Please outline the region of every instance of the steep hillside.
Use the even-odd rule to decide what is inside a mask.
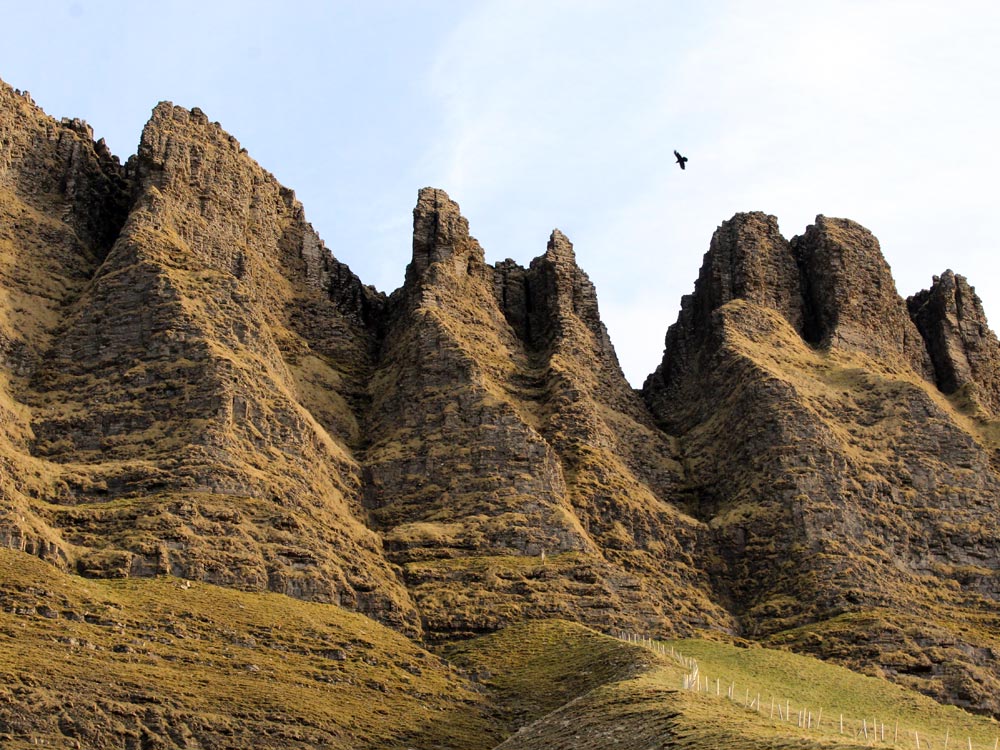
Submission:
[[[32,454],[32,414],[23,401],[27,383],[39,368],[60,327],[66,310],[77,301],[106,256],[127,214],[128,194],[124,171],[101,142],[94,143],[89,127],[79,121],[56,121],[37,108],[30,99],[0,82],[0,259],[0,501],[0,545],[30,552],[53,562],[66,564],[70,555],[60,537],[37,512],[36,499],[58,495],[54,472]]]
[[[381,553],[381,539],[365,526],[361,509],[361,470],[350,449],[359,442],[357,409],[363,405],[375,344],[366,322],[385,301],[332,258],[306,222],[295,197],[245,155],[238,143],[200,113],[163,103],[156,108],[127,171],[133,197],[113,245],[59,256],[45,231],[36,231],[13,250],[25,267],[61,262],[76,285],[49,306],[24,304],[49,326],[29,343],[34,354],[8,366],[12,409],[26,421],[13,443],[27,467],[22,473],[44,481],[6,535],[28,550],[47,543],[44,554],[88,575],[122,576],[166,573],[248,589],[267,589],[356,608],[415,633],[418,621],[409,596]],[[36,137],[6,160],[14,207],[20,194],[54,193],[37,211],[41,223],[66,214],[70,187],[82,193],[84,180],[57,182],[42,139]],[[22,275],[11,278],[10,294],[29,295],[32,281]],[[3,103],[17,111],[31,107],[7,89]],[[40,129],[56,127],[32,109]],[[80,140],[74,130],[59,137]]]
[[[948,700],[995,713],[997,613],[996,567],[1000,558],[1000,487],[992,459],[996,454],[995,426],[981,410],[971,416],[963,401],[945,397],[929,379],[932,364],[872,236],[853,222],[823,218],[790,244],[779,237],[773,217],[747,213],[723,224],[714,239],[693,295],[685,298],[680,319],[668,332],[663,366],[646,382],[645,395],[667,430],[677,435],[694,494],[691,512],[712,527],[720,557],[715,579],[724,582],[745,634],[796,645],[896,679]],[[873,612],[884,625],[869,630],[870,621],[840,617],[849,612]],[[922,330],[933,329],[935,312],[924,305]],[[986,379],[980,392],[992,393],[996,385]],[[746,267],[769,269],[761,273],[744,273]]]
[[[704,527],[670,503],[681,478],[670,439],[656,430],[647,412],[625,381],[599,315],[593,286],[575,263],[572,247],[564,235],[554,232],[545,254],[523,269],[510,260],[489,268],[458,207],[441,190],[423,189],[414,213],[414,247],[405,285],[390,298],[388,329],[372,384],[372,407],[366,431],[372,442],[365,452],[369,481],[365,498],[376,526],[383,530],[391,560],[402,566],[429,633],[441,636],[492,630],[525,617],[566,617],[607,629],[625,625],[664,632],[689,632],[692,626],[730,627],[729,615],[711,601],[699,544]]]
[[[0,744],[5,748],[49,747],[100,750],[115,748],[447,748],[469,750],[490,748],[505,735],[491,718],[492,708],[476,686],[465,676],[396,631],[338,607],[299,601],[283,595],[249,593],[167,577],[112,581],[79,579],[18,552],[0,549]]]
[[[412,257],[403,285],[388,296],[365,285],[323,245],[294,196],[201,111],[162,103],[154,109],[134,155],[123,167],[82,121],[51,119],[23,95],[0,83],[0,544],[7,573],[0,581],[7,639],[43,677],[28,680],[7,660],[0,717],[10,727],[32,701],[71,705],[66,720],[97,744],[143,736],[249,737],[233,723],[248,716],[266,742],[295,726],[300,744],[486,747],[533,721],[506,746],[538,747],[580,721],[594,728],[587,742],[610,741],[614,715],[640,739],[700,737],[703,744],[746,735],[737,723],[702,735],[685,724],[694,709],[639,662],[673,676],[678,667],[604,638],[620,629],[669,637],[740,637],[811,653],[976,711],[1000,715],[1000,347],[971,285],[949,270],[907,302],[900,298],[874,235],[852,221],[822,217],[789,242],[765,213],[737,214],[715,233],[693,292],[667,333],[663,361],[639,393],[627,385],[599,311],[597,294],[565,234],[553,230],[543,253],[524,266],[510,259],[490,265],[456,203],[441,189],[420,189],[413,215]],[[349,641],[366,628],[378,634],[374,667],[432,658],[420,648],[438,648],[475,677],[457,679],[442,727],[405,723],[396,735],[369,712],[353,725],[301,681],[318,669],[310,659],[277,663],[309,634],[313,617]],[[296,624],[266,654],[291,702],[274,708],[245,681],[247,704],[225,711],[226,619],[247,610],[252,631],[272,609]],[[166,663],[180,656],[121,639],[132,630],[159,634],[143,640],[175,648],[159,630],[198,600],[207,702],[197,703]],[[396,684],[400,712],[418,711],[407,701],[451,686],[439,663],[423,673],[346,676],[346,685]],[[87,641],[91,669],[105,663],[106,675],[57,670],[59,644]],[[151,670],[164,692],[160,703],[145,699],[131,670]],[[9,733],[65,734],[45,713]],[[106,608],[129,613],[126,630],[98,631]],[[93,697],[104,679],[116,687],[106,706]],[[517,644],[528,644],[529,657],[506,660]],[[556,675],[551,659],[574,667]]]

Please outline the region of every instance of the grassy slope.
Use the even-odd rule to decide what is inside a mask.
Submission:
[[[123,747],[129,741],[156,748],[185,747],[188,741],[219,748],[266,747],[413,747],[487,748],[500,739],[496,728],[484,715],[484,700],[460,674],[395,631],[337,607],[309,603],[274,594],[249,594],[203,584],[189,587],[178,578],[88,580],[66,575],[28,555],[0,550],[0,746],[18,748],[42,739],[57,747]]]
[[[561,750],[613,747],[623,750],[654,748],[823,748],[868,746],[873,738],[872,719],[886,725],[886,746],[890,746],[896,719],[899,723],[898,747],[914,747],[914,730],[920,733],[922,747],[929,738],[935,747],[942,747],[946,730],[952,746],[965,748],[970,737],[974,748],[991,748],[1000,730],[995,722],[936,702],[913,691],[802,655],[762,648],[745,648],[703,640],[678,641],[674,644],[683,654],[698,658],[701,673],[710,677],[711,694],[680,690],[684,669],[676,662],[637,645],[620,643],[577,625],[559,621],[525,623],[448,649],[447,656],[474,674],[498,705],[498,718],[513,735],[500,745],[504,750],[538,748]],[[793,723],[770,716],[770,698],[790,701]],[[803,706],[813,713],[813,729],[799,729],[793,721]],[[751,685],[754,697],[761,692],[762,712],[744,709],[743,698]],[[739,701],[729,701],[725,696],[728,680],[736,683]],[[863,716],[868,723],[869,741],[857,735]],[[820,730],[815,727],[820,707],[825,713]],[[844,735],[839,732],[839,713],[844,713]],[[720,697],[714,694],[716,676],[720,678]]]
[[[728,715],[741,712],[752,718],[752,731],[762,737],[779,736],[801,736],[825,743],[851,742],[865,723],[871,736],[874,722],[885,725],[886,744],[891,745],[898,720],[898,746],[915,747],[914,731],[919,732],[922,747],[927,739],[936,747],[942,747],[947,732],[953,747],[966,747],[970,737],[975,748],[992,748],[1000,730],[996,721],[973,715],[953,706],[944,706],[925,696],[882,679],[864,676],[835,665],[785,651],[762,648],[740,648],[732,645],[700,640],[684,640],[674,644],[679,651],[698,660],[700,674],[708,679],[709,694],[696,697],[704,715],[721,709]],[[813,715],[813,730],[805,731],[795,728],[798,712],[804,709]],[[760,694],[761,712],[759,716],[742,708],[748,692],[752,699]],[[791,709],[791,724],[779,720],[778,703]],[[735,684],[736,704],[726,699],[727,684]],[[840,715],[844,718],[844,735],[840,734]],[[718,677],[721,697],[714,696]],[[777,706],[771,719],[771,698]],[[816,727],[822,708],[822,724]]]
[[[65,575],[28,555],[0,550],[0,745],[23,749],[43,741],[57,747],[197,747],[485,748],[501,743],[503,748],[689,748],[828,747],[865,745],[853,736],[861,716],[890,724],[900,720],[900,746],[912,746],[914,728],[940,748],[946,730],[955,746],[989,748],[1000,731],[995,722],[940,705],[914,692],[807,657],[786,652],[696,640],[675,642],[679,650],[698,659],[702,674],[721,681],[723,697],[680,690],[684,668],[669,658],[565,621],[529,621],[483,637],[450,646],[442,654],[453,666],[393,631],[346,610],[270,594],[250,594],[172,578],[91,580]],[[771,696],[825,715],[822,730],[805,730],[768,716]],[[761,694],[761,715],[725,698],[725,685],[732,681],[740,699],[747,689]],[[840,735],[835,717],[843,713],[848,734]]]

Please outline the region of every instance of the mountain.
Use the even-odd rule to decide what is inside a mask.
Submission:
[[[143,643],[176,641],[168,626],[182,609],[195,619],[206,684],[220,685],[230,644],[265,642],[268,660],[293,652],[305,658],[270,675],[288,685],[365,635],[383,676],[346,676],[337,687],[371,703],[370,682],[391,686],[403,712],[426,680],[402,665],[454,653],[455,643],[533,622],[570,621],[608,635],[629,630],[664,637],[704,636],[773,645],[831,660],[981,713],[999,715],[1000,568],[1000,346],[968,281],[948,270],[927,290],[903,301],[873,234],[850,220],[823,217],[789,241],[765,213],[738,214],[717,229],[692,293],[667,331],[663,362],[637,392],[625,380],[600,315],[595,287],[577,264],[572,242],[557,229],[527,268],[510,259],[490,265],[454,200],[437,188],[420,189],[413,215],[413,247],[403,286],[388,295],[367,286],[323,245],[296,198],[202,111],[160,103],[144,128],[136,155],[122,165],[80,120],[53,120],[21,93],[0,85],[0,546],[9,548],[0,598],[9,636],[21,627],[80,643],[103,598],[120,611],[121,632],[144,631],[146,638],[99,643],[113,665],[175,658]],[[295,721],[318,731],[295,742],[469,747],[468,733],[498,742],[518,727],[496,717],[472,674],[460,677],[463,706],[439,704],[459,722],[440,735],[414,725],[393,739],[321,711],[282,719],[245,706],[264,737]],[[229,722],[196,716],[226,709],[183,702],[173,673],[154,671],[168,697],[150,709],[156,742],[183,747],[181,734],[219,743]],[[103,748],[140,731],[142,694],[123,690],[112,709],[85,698],[66,711],[67,721],[105,727],[66,735]],[[0,683],[0,737],[44,729],[14,720],[32,700],[66,701],[48,676],[26,681],[13,670]],[[237,643],[211,597],[247,613]],[[307,630],[274,635],[271,608]],[[220,591],[191,608],[190,586]],[[56,657],[33,645],[21,658],[47,663]]]
[[[684,298],[679,319],[668,331],[663,363],[645,382],[643,394],[665,431],[677,437],[694,499],[689,511],[711,527],[719,554],[715,574],[744,633],[837,660],[977,710],[996,712],[997,564],[1000,547],[997,422],[992,407],[998,381],[986,362],[996,362],[1000,350],[970,286],[950,272],[906,303],[899,297],[875,237],[854,222],[823,217],[790,242],[780,236],[774,216],[741,213],[717,229],[693,294]]]

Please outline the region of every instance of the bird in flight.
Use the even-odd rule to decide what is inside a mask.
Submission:
[[[677,162],[682,170],[686,169],[685,165],[689,158],[683,156],[676,150],[674,150],[674,154]]]

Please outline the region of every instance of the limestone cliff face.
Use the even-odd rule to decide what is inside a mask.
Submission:
[[[678,322],[668,331],[663,364],[647,381],[643,393],[660,422],[675,434],[695,500],[691,511],[712,529],[720,558],[716,572],[745,631],[842,660],[980,710],[997,711],[992,693],[999,675],[985,654],[998,643],[989,625],[957,633],[950,623],[963,618],[989,623],[999,610],[993,572],[1000,561],[1000,480],[990,465],[994,447],[988,426],[966,419],[959,403],[947,400],[927,378],[927,358],[872,235],[851,222],[823,218],[789,244],[776,239],[774,223],[738,215],[716,233],[693,295],[685,299]],[[746,266],[767,262],[773,270],[761,282],[769,291],[742,280]],[[920,303],[929,330],[948,318]],[[870,627],[890,644],[872,651]],[[951,352],[963,351],[951,329]],[[917,297],[947,296],[940,288]]]

